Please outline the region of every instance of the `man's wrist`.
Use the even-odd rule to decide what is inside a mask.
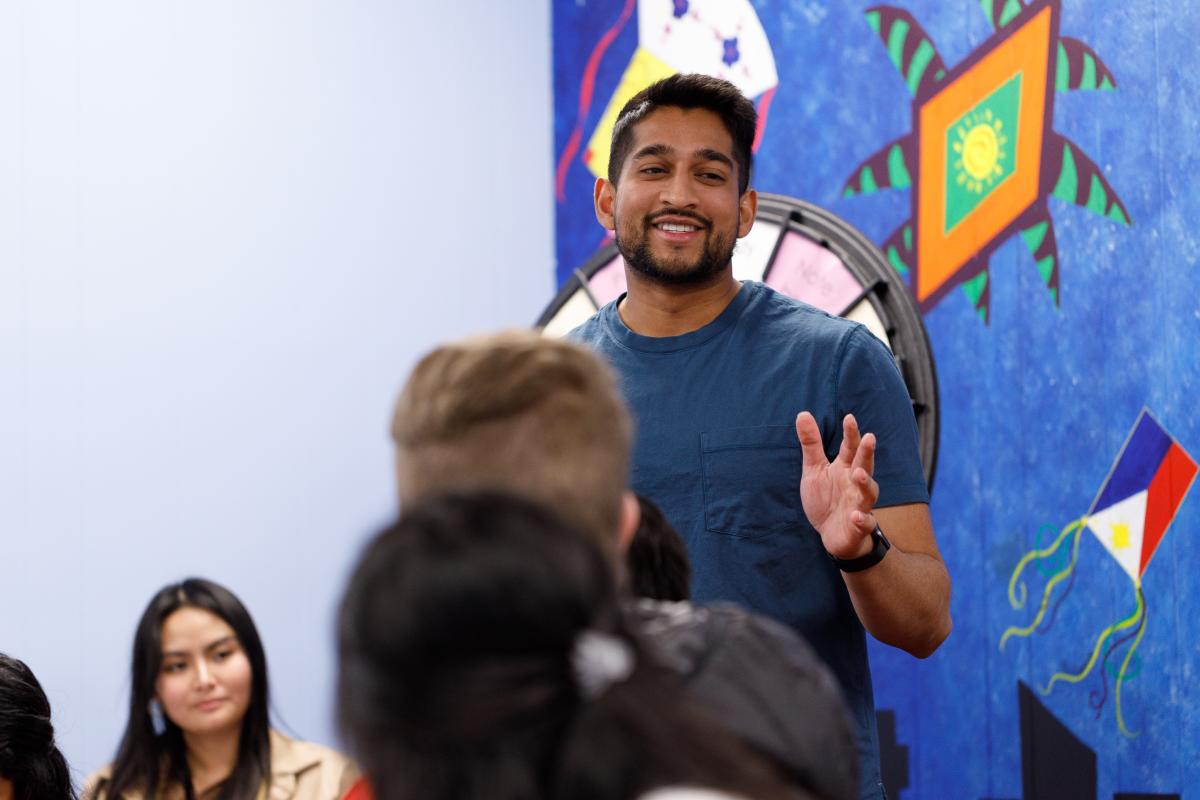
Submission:
[[[877,523],[875,528],[859,550],[861,554],[851,558],[841,558],[827,552],[830,558],[842,572],[859,572],[874,566],[882,561],[887,552],[891,548],[890,544]]]
[[[846,560],[850,560],[867,556],[875,549],[874,530],[872,532],[865,536],[860,542],[853,555],[848,556]],[[879,529],[877,524],[875,529]]]
[[[872,532],[865,535],[850,547],[841,550],[827,549],[826,551],[828,555],[836,560],[849,561],[865,556],[873,550],[875,545]]]

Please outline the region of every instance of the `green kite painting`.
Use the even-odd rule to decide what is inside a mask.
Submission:
[[[872,6],[865,15],[913,95],[913,130],[877,151],[858,166],[841,191],[847,197],[889,189],[911,188],[912,214],[881,246],[894,268],[907,278],[922,310],[927,311],[955,287],[961,285],[985,324],[989,315],[989,254],[1018,232],[1031,253],[1043,283],[1057,306],[1059,302],[1059,256],[1047,198],[1051,196],[1083,207],[1121,224],[1130,225],[1130,215],[1102,171],[1077,145],[1051,128],[1055,91],[1115,89],[1116,81],[1106,64],[1082,41],[1059,35],[1060,0],[1037,0],[1024,6],[1019,0],[980,0],[996,32],[953,69],[948,69],[930,38],[911,14],[895,6]]]

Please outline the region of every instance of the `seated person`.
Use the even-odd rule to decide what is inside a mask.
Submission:
[[[684,542],[653,501],[638,493],[640,520],[626,554],[626,564],[631,592],[636,596],[665,601],[686,601],[690,595],[691,567]]]
[[[89,777],[84,795],[87,800],[161,798],[174,799],[261,800],[337,800],[357,777],[357,770],[346,758],[321,745],[293,740],[268,727],[269,692],[265,653],[252,618],[239,600],[226,588],[204,579],[191,578],[165,587],[153,596],[139,623],[134,639],[129,719],[114,762]]]
[[[76,795],[72,786],[68,765],[56,744],[49,702],[40,684],[30,669],[21,661],[0,653],[0,800],[75,800]]]
[[[535,503],[502,493],[476,492],[429,498],[415,505],[369,544],[351,578],[339,614],[338,708],[341,725],[378,799],[464,800],[635,800],[664,787],[702,787],[756,800],[810,797],[787,789],[771,765],[703,714],[643,649],[621,615],[614,571],[596,545]]]

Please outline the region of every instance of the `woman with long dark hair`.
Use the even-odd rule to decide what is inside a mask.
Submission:
[[[33,672],[21,661],[0,652],[0,798],[7,800],[76,800],[67,763],[56,745],[49,701]]]
[[[293,740],[270,729],[268,680],[266,658],[258,632],[246,608],[229,590],[209,580],[190,578],[163,588],[152,598],[138,625],[133,644],[131,693],[128,722],[114,762],[91,777],[84,795],[91,800],[209,800],[256,800],[291,798],[298,800],[336,800],[354,780],[357,771],[343,756],[318,745]]]
[[[348,586],[339,617],[339,712],[342,728],[378,800],[637,800],[659,790],[665,798],[687,786],[719,791],[721,796],[769,800],[800,797],[784,787],[770,766],[691,705],[676,681],[652,662],[621,617],[612,566],[589,537],[570,528],[540,506],[501,494],[471,493],[429,499],[414,506],[369,544]]]

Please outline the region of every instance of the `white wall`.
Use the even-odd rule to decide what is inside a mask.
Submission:
[[[539,0],[414,3],[405,0],[0,0],[0,649],[28,661],[49,692],[63,749],[80,776],[111,758],[124,722],[132,630],[147,600],[160,585],[195,573],[232,587],[253,612],[267,645],[276,709],[300,736],[332,744],[332,615],[347,570],[363,540],[393,509],[387,425],[394,394],[416,358],[440,339],[534,321],[553,291],[549,4]]]

